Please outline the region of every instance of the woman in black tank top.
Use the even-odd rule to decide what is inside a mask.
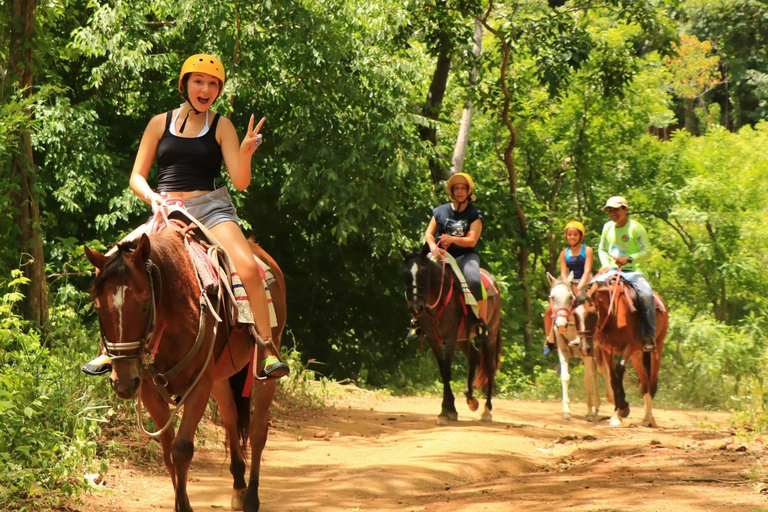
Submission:
[[[241,191],[245,190],[251,181],[251,157],[263,141],[260,132],[265,117],[254,127],[254,115],[250,117],[248,128],[241,144],[230,119],[208,111],[220,95],[225,82],[225,72],[222,64],[215,56],[199,54],[188,58],[183,65],[179,76],[178,87],[185,101],[178,110],[156,115],[149,123],[143,134],[130,179],[130,186],[137,195],[155,208],[162,208],[167,198],[191,199],[215,192],[215,179],[221,175],[221,163],[225,164],[234,186]],[[226,212],[212,212],[210,225],[202,221],[226,249],[233,261],[245,288],[254,317],[256,330],[266,343],[271,346],[271,330],[267,300],[259,269],[227,196],[221,202]],[[262,377],[282,377],[289,372],[288,366],[279,359],[271,347],[263,364]],[[155,158],[159,167],[158,193],[151,188],[147,180]],[[100,357],[86,365],[83,369],[108,367],[109,362]]]

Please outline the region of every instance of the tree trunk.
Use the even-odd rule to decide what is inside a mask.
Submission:
[[[472,101],[470,97],[466,102],[462,114],[461,122],[453,155],[452,162],[451,175],[462,171],[467,150],[471,125],[472,111]],[[475,24],[473,52],[476,62],[482,51],[482,43],[483,27],[481,22],[476,19]],[[469,84],[471,89],[476,88],[478,73],[476,63],[471,70]]]
[[[695,113],[695,98],[684,98],[684,118],[685,128],[690,134],[695,135],[699,135],[698,120]]]
[[[501,38],[503,57],[500,73],[501,86],[504,96],[504,103],[502,113],[502,119],[510,134],[510,138],[504,153],[504,162],[510,189],[510,195],[513,202],[520,230],[520,243],[518,247],[518,275],[523,291],[524,335],[524,343],[526,348],[531,350],[533,346],[532,331],[532,317],[530,291],[527,281],[528,258],[529,254],[527,235],[527,220],[518,197],[517,180],[517,174],[514,159],[514,151],[516,144],[516,130],[510,119],[509,113],[511,100],[510,93],[506,81],[506,74],[509,63],[509,57],[510,51],[508,43]]]
[[[437,121],[440,114],[445,93],[451,64],[448,45],[447,43],[441,46],[432,80],[427,98],[422,110],[422,115],[430,120]],[[425,141],[430,142],[437,152],[437,157],[430,158],[429,163],[432,179],[435,184],[450,177],[450,172],[442,164],[442,159],[437,144],[437,131],[435,126],[422,126],[419,130],[421,139]]]
[[[30,281],[22,307],[23,317],[42,327],[48,317],[48,301],[42,233],[40,223],[39,205],[36,199],[34,168],[31,135],[28,127],[24,126],[20,129],[18,151],[14,151],[11,157],[11,178],[19,186],[18,191],[13,193],[11,198],[17,215],[17,221],[21,234],[21,265],[25,275]],[[9,6],[10,47],[8,58],[7,90],[11,90],[15,81],[27,97],[31,92],[33,81],[32,73],[35,5],[35,0],[13,0]]]

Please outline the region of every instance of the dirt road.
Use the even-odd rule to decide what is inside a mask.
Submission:
[[[637,426],[642,416],[642,401],[632,396],[631,426],[611,429],[606,419],[594,425],[584,421],[584,404],[572,404],[574,419],[560,420],[558,403],[494,400],[494,423],[484,423],[461,402],[457,404],[460,420],[445,428],[434,425],[439,408],[439,398],[377,397],[351,387],[347,397],[329,409],[289,412],[277,407],[262,467],[261,491],[262,511],[526,511],[745,511],[768,510],[768,497],[760,491],[759,481],[766,481],[762,464],[768,463],[768,451],[760,442],[742,443],[731,436],[728,413],[656,410],[657,430]],[[133,468],[114,469],[106,475],[105,487],[85,499],[82,510],[120,512],[173,511],[173,489],[167,474],[159,468]],[[217,428],[204,446],[198,448],[191,470],[190,499],[196,511],[229,510],[231,482],[222,447],[223,436]]]

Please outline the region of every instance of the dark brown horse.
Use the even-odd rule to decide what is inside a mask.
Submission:
[[[472,333],[468,316],[468,306],[464,305],[460,285],[449,265],[441,265],[429,259],[425,251],[409,254],[401,249],[405,262],[403,272],[411,314],[416,318],[437,360],[444,388],[441,412],[437,419],[437,425],[447,425],[449,421],[458,419],[454,396],[450,386],[453,358],[457,344],[468,359],[469,369],[465,395],[470,410],[475,411],[479,408],[478,400],[473,396],[473,386],[486,394],[485,409],[481,417],[481,421],[492,421],[492,396],[496,371],[499,365],[502,345],[500,328],[501,298],[498,293],[488,297],[488,340],[480,344],[480,350],[469,341]],[[486,276],[490,281],[494,289],[498,291],[498,286],[493,276],[486,272]]]
[[[630,408],[625,396],[623,380],[627,361],[631,359],[640,381],[645,408],[645,415],[642,421],[643,425],[656,427],[656,422],[652,413],[653,401],[657,388],[665,337],[668,329],[668,312],[666,306],[657,295],[662,307],[656,309],[656,352],[643,352],[640,334],[640,311],[632,312],[626,293],[622,289],[622,285],[614,279],[608,283],[593,283],[589,289],[583,290],[574,303],[574,312],[579,319],[582,350],[587,352],[594,347],[598,365],[602,366],[601,357],[609,368],[615,403],[615,412],[610,421],[611,426],[621,426],[623,418],[629,417]],[[616,355],[620,359],[613,365]]]
[[[142,236],[136,241],[120,243],[114,254],[106,256],[85,247],[86,256],[98,270],[91,289],[102,332],[102,339],[114,363],[110,381],[116,394],[122,399],[134,399],[140,392],[139,405],[143,402],[158,428],[165,464],[175,485],[175,512],[192,512],[187,493],[188,472],[193,455],[195,433],[211,395],[216,400],[227,434],[231,456],[230,470],[234,480],[231,508],[251,512],[259,510],[258,488],[260,463],[268,432],[268,414],[275,388],[274,380],[255,381],[249,399],[240,400],[242,388],[233,392],[228,379],[242,370],[247,372],[253,346],[250,336],[242,325],[230,330],[228,321],[219,324],[205,300],[184,243],[184,234],[176,229],[167,228],[156,234]],[[285,286],[283,274],[275,262],[263,249],[251,243],[254,254],[269,265],[275,278],[270,287],[278,323],[272,331],[273,340],[278,348],[286,319]],[[173,430],[170,402],[183,402],[184,411],[177,433]],[[244,453],[248,438],[251,444],[251,478],[246,485]]]

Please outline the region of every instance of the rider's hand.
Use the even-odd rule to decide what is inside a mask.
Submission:
[[[263,140],[262,135],[259,133],[267,117],[263,117],[254,128],[254,117],[253,113],[250,117],[249,124],[240,148],[240,152],[250,156],[262,144]]]
[[[618,266],[625,266],[628,262],[628,257],[626,256],[622,256],[614,258]]]
[[[431,253],[435,258],[441,260],[445,258],[445,255],[446,251],[442,248],[438,246],[436,246],[432,249]]]
[[[451,244],[452,242],[448,239],[452,239],[451,235],[445,234],[444,234],[440,236],[439,241],[439,242],[442,247],[447,249]]]
[[[147,199],[152,208],[153,213],[165,207],[165,199],[159,194],[153,192],[148,195]]]

